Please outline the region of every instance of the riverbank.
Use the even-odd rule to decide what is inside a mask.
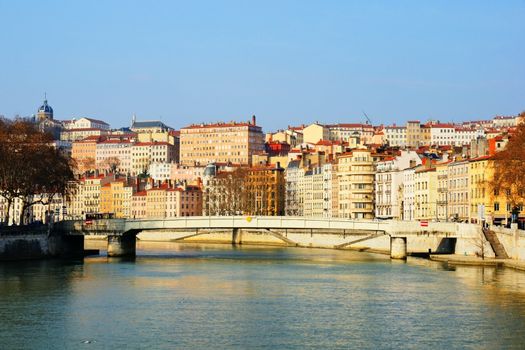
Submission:
[[[409,256],[431,260],[431,261],[442,262],[452,265],[475,266],[487,266],[504,267],[525,272],[525,261],[519,261],[511,259],[502,259],[488,258],[482,259],[478,257],[455,254],[430,254],[427,258],[420,256],[409,254]],[[342,249],[338,249],[322,247],[316,247],[296,246],[299,248],[310,248],[335,250],[346,251],[344,250],[371,253],[385,255],[390,255],[390,251],[379,249],[350,247]],[[87,248],[91,247],[96,248],[100,248],[103,250],[106,238],[102,236],[86,236]],[[166,241],[154,240],[144,240],[143,238],[142,242],[147,243],[176,243],[192,245],[193,244],[230,244],[232,243],[220,242],[208,242],[200,241],[196,242],[165,240]],[[266,247],[277,246],[274,244],[252,243],[248,243],[247,246],[262,246]]]
[[[11,261],[34,260],[54,258],[80,258],[84,256],[84,237],[79,235],[57,235],[49,231],[49,227],[45,225],[35,225],[31,226],[17,226],[3,227],[0,231],[0,261]]]
[[[471,256],[467,256],[454,254],[438,255],[432,255],[432,253],[429,257],[430,260],[440,262],[444,262],[450,265],[459,265],[482,266],[493,266],[511,268],[516,270],[525,271],[525,261],[519,261],[511,259],[505,259],[487,258],[483,259],[479,257]]]

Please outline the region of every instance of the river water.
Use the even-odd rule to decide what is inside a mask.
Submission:
[[[406,262],[392,261],[386,256],[357,252],[316,249],[252,247],[233,248],[226,245],[195,245],[168,243],[138,243],[138,257],[132,261],[100,256],[87,258],[81,263],[51,261],[0,263],[0,349],[287,349],[400,349],[453,348],[490,349],[525,348],[525,273],[506,269],[471,267],[448,268],[442,264],[412,258]]]

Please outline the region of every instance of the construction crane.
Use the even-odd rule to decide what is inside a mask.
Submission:
[[[367,121],[366,122],[367,125],[372,125],[372,122],[364,110],[362,111]]]

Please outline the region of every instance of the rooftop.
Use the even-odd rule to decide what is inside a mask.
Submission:
[[[157,120],[153,120],[151,121],[134,121],[131,127],[132,129],[137,128],[155,128],[172,129],[166,125],[162,122]]]

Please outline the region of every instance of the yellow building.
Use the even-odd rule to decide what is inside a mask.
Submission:
[[[431,129],[429,125],[425,124],[426,125],[421,125],[419,120],[415,120],[413,121],[408,121],[406,128],[406,143],[408,147],[416,148],[420,146],[430,144],[431,136]]]
[[[492,224],[506,224],[510,221],[512,209],[512,204],[507,198],[507,193],[494,191],[490,188],[489,183],[493,175],[493,161],[490,156],[483,156],[469,160],[469,172],[470,198],[470,209],[469,216],[470,222],[479,223],[485,221]],[[519,217],[522,218],[525,216],[523,205],[520,208]]]
[[[126,186],[125,179],[118,179],[109,183],[108,183],[101,187],[100,200],[100,213],[113,213],[115,218],[129,218],[131,214],[131,199],[133,190],[131,186]]]
[[[161,185],[162,186],[152,188],[146,191],[146,218],[166,218],[167,200],[166,191],[169,187],[165,184]]]
[[[476,158],[469,160],[470,201],[469,222],[480,223],[484,220],[488,220],[487,216],[492,214],[491,202],[492,203],[490,191],[488,183],[491,177],[491,170],[489,166],[489,155]]]
[[[162,163],[166,164],[174,162],[176,159],[176,147],[170,143],[164,142],[158,142],[136,142],[131,148],[131,169],[133,175],[137,175],[147,171],[152,163]]]
[[[451,162],[447,161],[436,164],[437,193],[436,204],[436,219],[440,221],[447,221],[449,216],[448,209],[449,194],[448,171],[448,166]]]
[[[438,197],[437,184],[437,175],[436,168],[430,168],[422,166],[415,170],[414,179],[414,197],[415,211],[414,220],[433,220],[437,219],[437,201]]]
[[[71,200],[71,214],[75,217],[81,217],[85,214],[90,213],[100,213],[101,211],[100,202],[101,188],[112,180],[114,176],[110,176],[102,174],[94,174],[96,175],[81,178],[76,187],[75,192]]]
[[[330,140],[330,129],[326,126],[320,124],[316,122],[306,127],[302,130],[303,134],[303,141],[306,143],[310,143],[315,144],[321,140]]]
[[[248,194],[249,202],[254,203],[254,206],[251,212],[245,213],[251,215],[282,216],[285,212],[285,186],[284,169],[279,166],[260,166],[249,169],[246,188]]]
[[[356,149],[351,152],[338,156],[336,160],[336,177],[335,184],[337,184],[337,200],[338,206],[333,214],[336,217],[360,219],[358,218],[370,219],[374,218],[374,180],[375,176],[374,163],[370,150],[364,149]]]
[[[252,155],[264,152],[264,135],[261,128],[256,125],[255,115],[250,122],[238,122],[207,124],[197,124],[182,128],[180,131],[180,163],[184,165],[192,165],[196,164],[205,165],[214,162],[232,163],[245,165],[252,164]]]

